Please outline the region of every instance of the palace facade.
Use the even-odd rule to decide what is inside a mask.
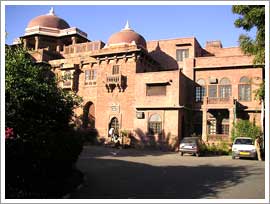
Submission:
[[[76,110],[76,124],[83,128],[96,128],[99,137],[108,139],[108,132],[110,127],[114,127],[119,134],[123,130],[128,131],[135,143],[141,146],[154,145],[166,145],[172,149],[176,148],[181,138],[193,135],[200,135],[204,141],[230,141],[233,122],[239,119],[247,119],[261,126],[261,104],[254,99],[254,90],[258,89],[264,77],[263,67],[253,66],[253,57],[244,55],[238,47],[223,48],[221,41],[208,41],[204,49],[194,37],[147,41],[139,34],[130,28],[128,22],[123,29],[109,37],[107,42],[89,40],[86,33],[75,27],[70,27],[68,23],[59,17],[51,10],[48,14],[35,17],[28,24],[24,35],[20,37],[20,43],[29,50],[35,61],[49,63],[57,76],[64,79],[58,84],[63,88],[75,92],[83,98],[83,108]]]

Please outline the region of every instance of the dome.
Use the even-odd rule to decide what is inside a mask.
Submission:
[[[110,45],[114,44],[129,43],[133,43],[133,41],[137,44],[135,45],[139,45],[145,48],[146,50],[146,42],[144,38],[144,37],[137,33],[133,30],[129,28],[129,26],[128,21],[127,23],[124,29],[123,29],[119,32],[115,33],[112,35],[110,37],[107,44]]]
[[[52,8],[48,14],[39,16],[36,17],[29,22],[27,28],[34,27],[34,26],[47,27],[59,29],[63,29],[70,28],[69,24],[64,20],[55,15],[53,8]]]

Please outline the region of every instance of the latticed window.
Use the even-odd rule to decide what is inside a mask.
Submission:
[[[183,61],[184,59],[189,57],[189,50],[187,49],[177,49],[176,52],[176,60],[179,61]]]
[[[96,77],[97,73],[95,69],[90,69],[92,70],[85,70],[85,84],[88,85],[95,85],[96,83]]]
[[[208,97],[212,98],[216,98],[217,96],[217,85],[209,85],[208,88],[208,94],[209,92]]]
[[[148,128],[150,134],[157,134],[155,133],[160,134],[162,131],[162,123],[161,118],[159,114],[154,114],[150,117],[149,121]]]
[[[251,101],[251,87],[250,80],[246,77],[242,77],[240,80],[240,84],[238,85],[239,101]]]
[[[203,79],[199,79],[197,82],[197,84],[200,86],[195,87],[195,101],[197,102],[201,102],[203,101],[203,97],[204,97],[206,93],[205,92],[205,81]]]
[[[115,75],[119,74],[119,65],[113,65],[112,71],[112,75]]]
[[[208,134],[212,135],[210,134],[216,134],[216,119],[212,119],[208,120]]]
[[[231,83],[229,79],[228,78],[225,78],[221,79],[219,87],[219,97],[222,98],[229,98],[231,95]]]
[[[229,119],[224,118],[222,121],[221,128],[221,134],[228,135],[229,135]]]
[[[203,87],[199,86],[201,87],[196,87],[195,90],[195,101],[198,102],[202,102],[203,100],[204,95],[205,97],[205,87]]]

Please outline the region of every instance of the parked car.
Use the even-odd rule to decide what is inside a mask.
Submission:
[[[180,143],[179,148],[180,155],[183,156],[184,153],[190,153],[197,156],[198,158],[201,154],[200,148],[201,144],[201,138],[197,137],[185,137],[185,139],[184,137]]]
[[[256,159],[257,157],[256,149],[254,143],[254,142],[252,138],[244,137],[237,137],[234,141],[232,147],[232,159],[235,159],[237,157],[241,158],[242,157],[246,157]]]

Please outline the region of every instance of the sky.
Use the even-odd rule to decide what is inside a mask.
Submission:
[[[206,41],[221,40],[224,47],[238,46],[238,38],[240,34],[246,34],[246,31],[234,26],[234,21],[240,16],[232,13],[231,5],[192,5],[188,6],[184,5],[163,5],[159,6],[155,5],[127,5],[123,6],[113,5],[97,5],[99,6],[89,5],[78,6],[72,5],[53,5],[56,15],[67,21],[71,27],[76,27],[88,34],[88,37],[91,41],[100,40],[106,43],[109,38],[112,34],[121,30],[125,26],[127,19],[131,28],[144,37],[146,41],[164,39],[169,39],[187,37],[195,37],[204,48]],[[29,21],[37,16],[47,14],[52,6],[48,5],[37,6],[33,5],[6,5],[5,12],[5,27],[7,34],[6,43],[11,45],[14,39],[23,35]],[[254,37],[256,33],[255,29],[252,29],[249,35]]]

